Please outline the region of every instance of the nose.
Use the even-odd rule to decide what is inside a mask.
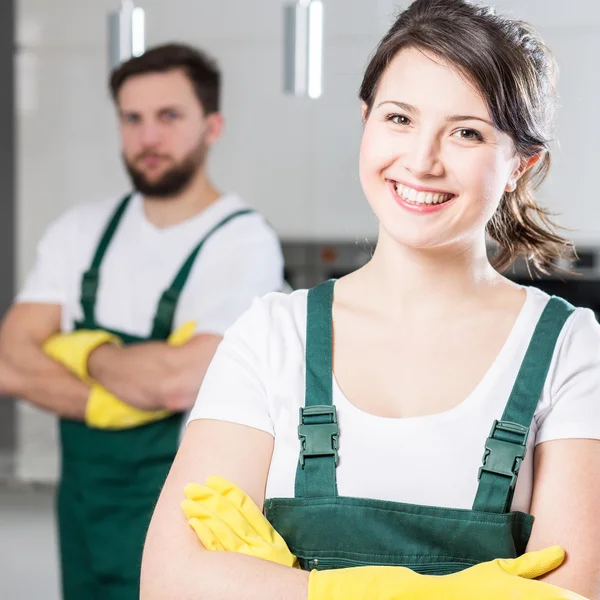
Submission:
[[[444,168],[441,156],[440,140],[435,136],[423,131],[412,138],[413,143],[406,155],[405,162],[405,168],[417,178],[422,179],[429,177],[441,177],[444,173]]]
[[[139,136],[140,141],[144,147],[156,147],[159,143],[161,138],[160,129],[156,123],[145,121],[140,125],[139,132]]]

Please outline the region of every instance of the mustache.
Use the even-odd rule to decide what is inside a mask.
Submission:
[[[136,162],[146,158],[159,158],[168,159],[172,158],[168,154],[164,154],[153,151],[144,151],[135,156],[133,160]]]

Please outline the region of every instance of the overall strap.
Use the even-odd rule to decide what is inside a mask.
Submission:
[[[307,308],[306,353],[306,380],[305,405],[300,411],[298,432],[301,446],[295,484],[295,497],[312,497],[337,496],[336,468],[338,460],[338,428],[336,408],[333,404],[332,392],[332,311],[334,280],[329,280],[308,291]]]
[[[503,414],[501,419],[494,422],[490,435],[486,442],[483,465],[479,470],[479,484],[472,510],[499,513],[504,513],[510,510],[520,466],[525,456],[529,429],[549,371],[557,341],[565,323],[575,308],[561,298],[551,297],[538,321]]]
[[[105,229],[95,252],[90,268],[83,274],[81,284],[80,301],[83,312],[83,327],[95,327],[95,307],[99,282],[99,278],[100,268],[106,252],[115,233],[133,194],[128,194],[122,200],[113,214]]]
[[[195,247],[189,255],[176,275],[168,289],[164,291],[159,301],[155,315],[151,335],[151,339],[156,340],[163,340],[167,339],[172,330],[173,322],[178,300],[191,272],[196,259],[203,246],[214,234],[228,223],[238,217],[249,214],[253,214],[256,211],[249,209],[243,209],[232,213],[217,223],[201,240]]]

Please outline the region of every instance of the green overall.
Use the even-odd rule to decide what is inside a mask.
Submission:
[[[62,451],[62,470],[58,496],[58,515],[63,591],[63,600],[139,600],[139,579],[143,542],[155,503],[177,450],[184,415],[180,413],[163,420],[128,430],[103,430],[90,428],[81,422],[64,419],[60,421],[60,436]],[[197,256],[206,240],[232,219],[252,211],[240,210],[229,215],[212,228],[191,252],[169,287],[160,297],[150,337],[144,338],[113,330],[125,344],[166,340],[171,332],[177,303]],[[95,320],[95,307],[102,260],[129,203],[130,194],[118,206],[103,234],[89,269],[83,276],[81,288],[82,321],[75,323],[75,329],[107,329]]]
[[[301,448],[295,484],[295,498],[268,499],[265,504],[266,516],[298,558],[303,569],[325,569],[367,565],[392,565],[408,567],[419,573],[437,575],[448,574],[491,559],[516,557],[525,552],[533,523],[533,515],[510,511],[519,468],[525,454],[528,432],[551,362],[557,339],[565,322],[574,309],[561,299],[552,297],[540,317],[501,419],[495,422],[485,445],[483,463],[478,473],[479,487],[471,510],[416,505],[382,500],[338,496],[336,470],[338,459],[338,423],[332,399],[332,324],[331,315],[334,281],[328,281],[309,291],[307,308],[306,387],[305,406],[300,411],[299,435]]]

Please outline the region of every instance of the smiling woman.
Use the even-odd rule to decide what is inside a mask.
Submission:
[[[142,571],[142,600],[214,598],[342,600],[402,600],[447,598],[505,600],[600,598],[600,526],[596,508],[600,482],[588,474],[600,471],[600,329],[591,311],[572,306],[533,287],[516,286],[499,273],[520,255],[544,269],[571,246],[554,231],[545,211],[534,202],[533,191],[550,166],[549,144],[553,125],[555,69],[551,54],[531,27],[464,0],[418,0],[399,16],[369,62],[361,90],[364,128],[359,165],[362,188],[381,225],[372,261],[351,275],[288,295],[271,294],[260,300],[226,333],[204,380],[181,447],[158,504],[148,535]],[[501,252],[490,259],[485,249],[488,234],[498,242]],[[184,513],[193,530],[187,528],[178,507],[185,492]]]
[[[442,1],[429,3],[425,10],[416,3],[394,25],[380,43],[376,54],[366,70],[360,92],[367,116],[374,109],[387,111],[387,117],[400,126],[412,124],[411,117],[425,119],[429,117],[406,100],[413,91],[430,92],[429,100],[438,100],[437,108],[446,101],[440,94],[453,93],[457,113],[438,114],[461,140],[481,143],[489,146],[502,141],[497,134],[505,133],[504,142],[520,161],[519,168],[500,197],[499,206],[492,206],[492,218],[487,220],[487,232],[501,249],[491,262],[500,270],[506,269],[519,256],[527,257],[538,270],[552,269],[555,259],[570,253],[571,245],[556,233],[547,212],[535,203],[534,192],[545,179],[551,164],[550,144],[554,130],[557,66],[551,53],[530,25],[520,21],[507,28],[507,21],[489,9],[480,9],[477,30],[459,4]],[[408,88],[399,70],[398,54],[404,48],[422,54],[419,88]],[[439,79],[428,77],[435,66],[423,64],[426,58],[440,66],[452,66],[453,75],[462,79],[462,84],[457,87],[450,81],[440,86]],[[389,92],[397,96],[382,94],[382,85],[397,83]],[[459,97],[465,83],[471,88],[470,98]],[[437,103],[426,101],[421,108],[435,110]]]

